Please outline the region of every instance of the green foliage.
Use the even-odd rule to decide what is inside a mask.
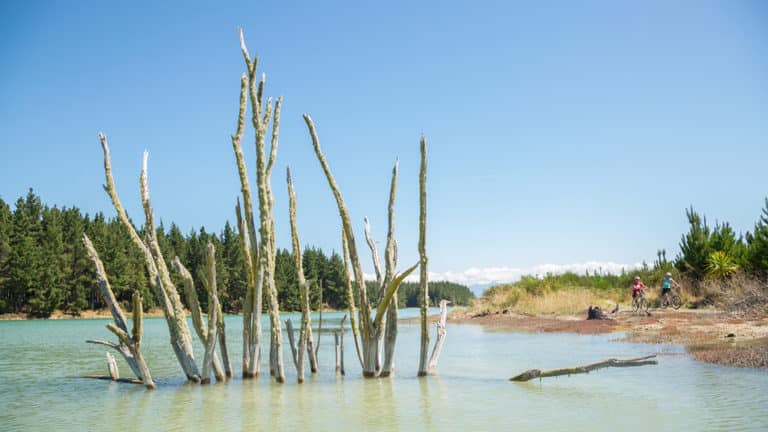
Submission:
[[[748,233],[747,238],[747,248],[745,260],[746,267],[754,274],[759,277],[764,279],[768,278],[768,198],[766,198],[764,207],[761,215],[752,233]]]
[[[708,226],[705,218],[703,218],[691,208],[686,210],[686,214],[689,224],[689,232],[684,235],[681,239],[680,246],[681,251],[676,263],[678,270],[686,274],[694,280],[703,280],[706,274],[707,260],[712,251],[712,247],[710,243],[711,232]]]
[[[732,256],[721,250],[719,250],[711,253],[707,261],[707,275],[716,279],[723,279],[732,276],[738,272],[739,268]]]
[[[429,297],[431,306],[437,306],[442,299],[450,301],[452,306],[464,306],[469,304],[475,297],[468,287],[456,283],[444,281],[429,281]],[[419,283],[415,282],[403,282],[398,289],[398,306],[403,307],[419,307],[419,298],[420,290]]]
[[[0,313],[23,313],[45,317],[57,309],[76,315],[82,310],[105,308],[96,280],[95,272],[80,238],[84,232],[91,238],[101,258],[117,300],[130,310],[133,292],[142,294],[145,310],[157,304],[151,292],[142,254],[132,242],[124,226],[116,218],[108,219],[101,213],[91,216],[82,214],[78,208],[49,208],[30,190],[27,196],[18,200],[14,211],[0,199]],[[207,242],[213,243],[216,249],[217,283],[220,301],[225,312],[236,313],[242,309],[242,300],[247,284],[247,274],[239,235],[228,221],[220,234],[210,233],[203,228],[190,231],[185,237],[174,223],[168,229],[161,221],[155,232],[162,252],[168,262],[177,255],[193,276],[201,307],[207,310],[207,298],[200,273],[204,263]],[[346,287],[342,257],[334,252],[328,256],[319,248],[305,247],[303,261],[306,278],[310,285],[310,304],[315,311],[322,305],[335,309],[347,309]],[[280,308],[287,311],[300,310],[298,285],[291,251],[279,248],[276,259],[276,279]],[[434,283],[430,287],[433,299],[447,298],[457,304],[466,304],[470,291]],[[410,288],[401,288],[401,304],[413,303]],[[171,278],[179,279],[175,272],[171,272]]]

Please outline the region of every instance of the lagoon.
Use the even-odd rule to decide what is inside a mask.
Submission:
[[[162,318],[145,319],[143,351],[159,390],[147,391],[141,386],[71,377],[86,374],[106,374],[105,347],[83,343],[87,339],[114,339],[104,326],[109,320],[0,321],[0,428],[4,431],[51,430],[79,431],[88,430],[279,430],[356,431],[363,430],[408,431],[488,430],[549,431],[566,430],[617,431],[768,431],[768,372],[725,367],[696,362],[680,346],[636,344],[617,341],[622,335],[585,335],[493,332],[476,325],[448,323],[448,335],[436,376],[417,379],[419,324],[401,322],[396,355],[396,377],[385,379],[362,379],[349,331],[345,334],[347,376],[334,374],[333,337],[324,332],[320,348],[320,373],[298,386],[286,339],[285,354],[287,383],[279,386],[263,376],[255,381],[240,379],[241,316],[226,316],[227,337],[236,377],[228,383],[203,386],[186,384],[169,346],[166,324]],[[610,368],[588,374],[512,383],[507,378],[526,369],[571,366],[611,357],[628,358],[658,353],[659,365],[636,368]],[[323,328],[337,327],[343,313],[325,313]],[[123,376],[129,376],[131,370],[118,358]],[[403,310],[400,316],[417,316],[418,310]],[[202,359],[202,347],[196,342],[195,355]],[[299,314],[283,314],[290,317],[298,323]],[[267,370],[264,347],[262,370]]]

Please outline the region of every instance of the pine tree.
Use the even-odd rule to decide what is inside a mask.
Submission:
[[[10,294],[10,270],[9,263],[11,251],[10,240],[12,225],[12,216],[9,205],[0,198],[0,313],[5,313],[10,311],[10,307],[8,295]]]
[[[746,255],[746,263],[751,272],[763,278],[768,278],[768,197],[765,201],[765,206],[762,211],[760,218],[756,224],[753,232],[747,236],[747,241],[748,245]]]
[[[679,271],[687,274],[695,280],[702,280],[706,274],[707,265],[707,261],[712,250],[710,243],[710,231],[705,218],[703,218],[697,213],[691,208],[686,210],[686,214],[689,224],[689,232],[682,236],[680,244],[681,252],[677,259],[675,264]]]

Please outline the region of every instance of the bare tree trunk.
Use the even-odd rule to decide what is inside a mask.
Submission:
[[[215,249],[212,243],[208,243],[205,264],[205,271],[202,280],[205,281],[205,287],[209,297],[208,308],[208,319],[206,336],[205,341],[205,352],[203,364],[203,377],[202,382],[206,383],[210,382],[211,369],[216,358],[215,346],[217,341],[217,336],[219,304],[217,290],[215,255]],[[215,370],[216,379],[220,382],[225,380],[224,374],[220,366],[217,363]]]
[[[236,212],[239,232],[248,278],[248,283],[243,301],[243,345],[242,374],[244,378],[252,378],[258,376],[260,372],[261,338],[261,313],[262,295],[261,262],[259,258],[251,191],[244,156],[241,145],[242,136],[244,131],[247,106],[247,96],[250,85],[250,78],[254,76],[255,67],[248,66],[248,75],[244,74],[241,79],[239,112],[236,133],[232,135],[232,143],[238,168],[244,207],[241,211],[239,198],[236,207]],[[243,39],[242,32],[240,32],[241,46],[244,52],[247,53]]]
[[[113,381],[117,381],[119,378],[119,369],[114,356],[108,352],[106,354],[109,376]]]
[[[310,363],[310,369],[311,373],[318,373],[318,357],[322,332],[323,302],[323,291],[322,280],[318,280],[318,284],[320,303],[317,336],[317,345],[313,341],[311,323],[308,327],[308,339],[307,350]],[[311,306],[309,303],[309,298],[307,298],[308,307],[308,313],[311,320]]]
[[[209,291],[209,318],[207,327],[203,320],[202,313],[192,275],[180,261],[178,257],[175,257],[171,264],[181,277],[183,289],[188,302],[194,328],[199,339],[207,351],[208,346],[211,340],[208,328],[210,328],[211,320],[210,307],[214,302]],[[218,381],[223,381],[225,378],[219,359],[213,352],[211,359],[215,375]],[[210,370],[206,376],[205,369],[206,362],[204,358],[203,367],[202,383],[210,383]],[[208,277],[204,271],[200,280],[207,281]],[[206,268],[208,265],[208,257],[206,254]],[[217,318],[214,322],[218,321],[218,310],[215,315]],[[217,337],[214,331],[213,335],[214,339]],[[206,283],[206,290],[208,291],[208,283]]]
[[[347,317],[345,314],[340,323],[340,328],[338,334],[337,332],[339,342],[337,350],[337,370],[342,376],[345,375],[344,356],[344,334],[345,332],[344,323]]]
[[[437,338],[430,357],[428,368],[430,373],[435,373],[436,368],[446,336],[447,310],[447,304],[450,303],[446,300],[440,300],[440,314],[437,326]]]
[[[290,172],[290,168],[287,168],[286,175],[289,199],[289,218],[291,230],[292,245],[294,261],[301,300],[301,324],[299,340],[298,353],[294,353],[299,384],[304,381],[304,352],[307,352],[311,366],[312,372],[316,372],[317,368],[317,363],[312,343],[311,323],[309,295],[309,286],[304,275],[301,249],[296,220],[296,208],[297,204],[296,195],[292,182]]]
[[[344,273],[346,284],[346,291],[352,335],[358,360],[362,368],[363,363],[361,346],[359,334],[359,329],[355,318],[357,313],[355,305],[354,295],[352,282],[350,274],[350,270],[348,244],[345,231],[342,228],[342,247],[344,267]]]
[[[320,147],[319,139],[311,118],[305,114],[304,119],[309,131],[315,152],[337,203],[343,227],[343,241],[345,240],[348,247],[348,253],[359,292],[359,314],[363,377],[377,377],[381,371],[381,343],[384,332],[383,325],[385,314],[398,286],[418,265],[417,263],[393,279],[391,283],[382,290],[379,296],[375,316],[372,317],[372,311],[368,303],[368,296],[350,217],[340,191]]]
[[[654,365],[658,363],[656,360],[649,360],[657,357],[654,355],[624,360],[614,359],[609,359],[581,366],[550,370],[543,370],[533,369],[529,370],[510,378],[510,381],[524,382],[535,378],[539,378],[586,373],[602,368],[611,367],[630,367],[648,365]]]
[[[340,346],[340,332],[334,332],[335,352],[335,369],[336,373],[340,373],[341,369],[341,355],[342,357]]]
[[[426,174],[427,170],[426,143],[426,138],[422,135],[420,142],[421,163],[419,180],[420,200],[419,239],[420,271],[420,313],[421,337],[419,363],[418,376],[426,376],[428,371],[429,328],[428,323],[429,292],[428,287],[428,259],[426,253],[426,217],[427,211]]]
[[[303,362],[300,370],[298,351],[297,345],[295,339],[294,329],[292,321],[289,317],[285,321],[286,331],[289,341],[289,346],[291,350],[292,354],[292,358],[295,366],[297,370],[297,375],[299,375],[300,382],[304,381],[303,380]]]
[[[387,242],[385,250],[385,274],[383,282],[380,289],[383,293],[384,288],[390,284],[395,276],[397,261],[397,244],[394,236],[395,228],[395,213],[394,208],[396,193],[399,164],[397,160],[393,168],[388,207],[388,229]],[[394,356],[397,336],[398,312],[397,288],[393,295],[393,299],[389,304],[385,320],[385,326],[383,346],[384,346],[384,359],[381,376],[386,377],[394,373]]]
[[[282,353],[282,335],[276,289],[274,280],[276,247],[275,249],[273,209],[274,198],[272,193],[270,181],[271,174],[277,154],[280,110],[282,98],[278,98],[273,107],[271,97],[264,104],[263,93],[265,77],[263,74],[257,88],[256,75],[257,59],[251,60],[241,30],[240,33],[241,48],[249,76],[240,82],[246,82],[252,111],[252,124],[255,130],[257,182],[260,222],[259,268],[261,272],[256,279],[266,285],[270,319],[270,372],[280,384],[285,381]],[[271,146],[268,160],[266,149],[266,135],[270,120],[272,124]],[[241,173],[241,183],[243,184],[244,163],[237,162]],[[241,85],[241,108],[243,99]],[[255,236],[251,244],[255,243]]]
[[[153,381],[148,367],[140,351],[143,325],[143,319],[142,298],[138,292],[133,293],[133,327],[130,335],[124,314],[111,289],[103,264],[87,235],[83,233],[83,241],[87,252],[95,267],[99,286],[105,301],[109,305],[115,324],[108,323],[106,327],[118,337],[119,343],[115,344],[107,341],[86,341],[92,343],[108,346],[119,352],[125,359],[136,376],[149,389],[155,389],[156,385]]]
[[[200,374],[195,362],[189,329],[186,320],[186,316],[177,291],[170,278],[166,264],[159,247],[156,237],[153,212],[151,208],[147,178],[147,153],[144,154],[140,184],[142,200],[146,221],[146,240],[142,240],[127,215],[118,197],[113,180],[108,146],[106,137],[101,132],[99,136],[104,154],[104,165],[106,181],[105,189],[111,199],[120,220],[127,230],[133,242],[144,255],[146,267],[150,276],[150,286],[163,310],[169,330],[171,346],[188,380],[196,382],[200,382]]]
[[[233,376],[233,371],[228,351],[226,340],[226,329],[224,320],[224,316],[222,312],[221,304],[219,303],[218,313],[217,332],[222,363],[224,370],[225,377],[230,380]]]

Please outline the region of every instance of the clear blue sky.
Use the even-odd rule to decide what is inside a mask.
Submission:
[[[652,259],[661,247],[673,256],[686,225],[684,209],[690,205],[713,220],[730,221],[739,232],[752,228],[768,192],[768,4],[759,1],[537,2],[226,2],[16,2],[0,2],[0,198],[12,202],[32,186],[46,203],[114,214],[104,191],[98,130],[109,137],[119,193],[133,218],[141,220],[137,183],[142,149],[150,150],[150,183],[157,217],[186,231],[202,226],[218,232],[233,215],[239,187],[229,136],[234,130],[242,62],[235,28],[243,25],[250,50],[260,54],[260,69],[267,74],[267,95],[285,97],[277,168],[273,180],[279,246],[289,247],[284,167],[290,163],[299,200],[298,218],[302,243],[339,250],[339,222],[335,206],[300,115],[310,112],[362,239],[362,218],[370,217],[376,237],[384,243],[389,172],[396,157],[400,159],[401,176],[397,206],[397,227],[402,267],[416,260],[418,205],[418,136],[424,131],[429,143],[429,237],[430,271],[478,284],[488,272],[503,275],[545,264],[566,265],[591,261],[629,264]],[[251,134],[245,140],[252,174],[254,170]]]

